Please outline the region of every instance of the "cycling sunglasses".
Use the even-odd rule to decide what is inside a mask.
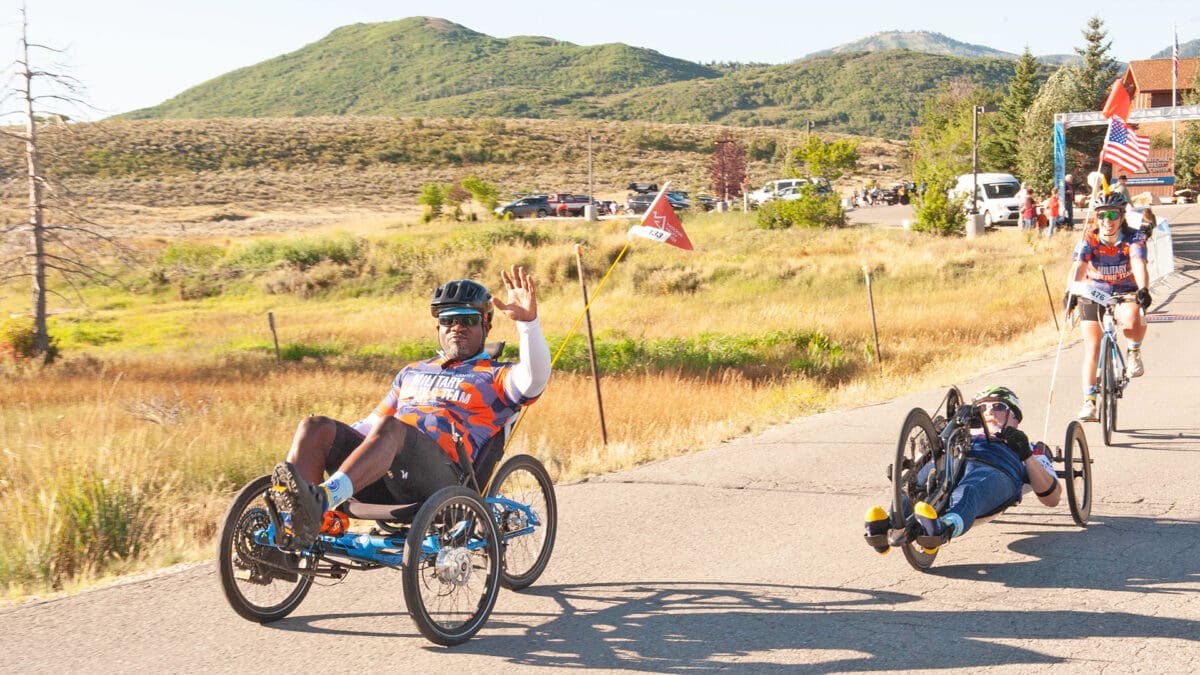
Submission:
[[[1104,211],[1097,214],[1098,218],[1103,219],[1111,220],[1115,221],[1120,219],[1121,215],[1120,211]]]
[[[473,327],[479,325],[482,319],[481,314],[460,314],[460,315],[438,316],[438,324],[443,327],[450,327],[456,325],[467,327]]]
[[[1005,412],[1010,412],[1010,409],[1008,405],[1002,402],[996,401],[991,402],[984,402],[979,405],[981,411],[989,410],[994,413]]]

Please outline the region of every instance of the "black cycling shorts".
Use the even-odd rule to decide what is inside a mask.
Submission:
[[[361,502],[383,504],[405,504],[422,502],[442,487],[461,485],[461,471],[449,456],[428,436],[411,427],[406,427],[405,441],[384,478],[366,486],[355,486],[354,497]],[[347,424],[334,420],[336,427],[335,437],[326,462],[326,471],[330,474],[336,472],[344,461],[366,438]]]
[[[1100,305],[1084,298],[1080,298],[1078,302],[1079,308],[1079,316],[1081,322],[1098,322],[1100,319]]]

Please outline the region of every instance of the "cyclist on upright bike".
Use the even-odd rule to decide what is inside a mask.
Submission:
[[[1127,375],[1137,378],[1145,373],[1140,349],[1148,327],[1137,308],[1148,309],[1152,301],[1148,288],[1146,235],[1129,226],[1125,218],[1127,201],[1124,194],[1117,192],[1104,196],[1101,204],[1095,207],[1099,225],[1097,229],[1087,231],[1076,246],[1073,257],[1075,263],[1068,278],[1073,282],[1087,281],[1088,285],[1110,294],[1136,292],[1136,306],[1132,303],[1121,304],[1115,310],[1128,342]],[[1102,332],[1097,304],[1074,295],[1068,290],[1064,302],[1068,313],[1078,304],[1085,347],[1081,372],[1084,400],[1076,418],[1085,421],[1096,421],[1097,369]]]

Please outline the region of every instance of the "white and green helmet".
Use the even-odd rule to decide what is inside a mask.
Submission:
[[[1005,403],[1014,413],[1018,421],[1023,421],[1023,416],[1019,399],[1015,393],[1006,387],[1000,386],[992,386],[984,389],[977,393],[973,399],[973,404],[978,404],[984,401],[999,401]]]

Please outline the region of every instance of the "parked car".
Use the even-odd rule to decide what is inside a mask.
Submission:
[[[770,181],[761,188],[747,195],[749,202],[754,206],[758,206],[772,199],[779,198],[784,194],[795,194],[792,199],[799,197],[798,191],[800,187],[809,184],[816,186],[818,193],[822,194],[833,191],[828,180],[821,177],[812,178],[803,178],[781,179]]]
[[[983,215],[985,227],[989,228],[1000,223],[1009,222],[1015,225],[1019,222],[1019,210],[1021,206],[1016,197],[1021,187],[1020,181],[1010,174],[994,173],[980,173],[960,175],[950,193],[951,198],[963,198],[965,208],[969,214],[972,207],[971,195],[973,186],[977,186],[977,198],[976,205],[979,213]]]
[[[561,193],[549,195],[548,202],[554,215],[561,216],[578,217],[583,215],[584,207],[589,204],[594,202],[586,195],[576,195]]]
[[[533,195],[519,198],[510,203],[496,208],[495,213],[502,218],[510,217],[517,218],[534,217],[541,218],[550,215],[552,211],[547,195]]]
[[[629,196],[626,208],[627,212],[638,214],[642,214],[648,209],[656,197],[657,193],[643,193]],[[674,210],[679,211],[690,207],[690,202],[668,191],[665,195],[665,197]]]

